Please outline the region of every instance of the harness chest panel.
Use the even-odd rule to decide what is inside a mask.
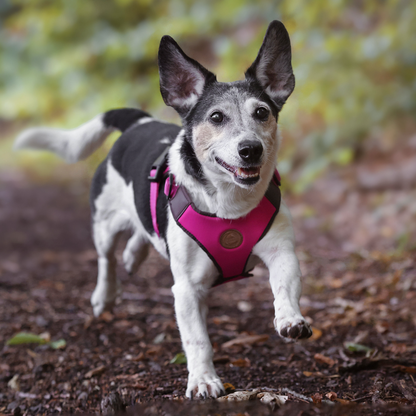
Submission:
[[[269,229],[279,211],[281,202],[280,183],[280,178],[277,170],[270,183],[268,189],[258,206],[251,211],[246,216],[236,219],[223,219],[212,214],[200,211],[195,206],[185,188],[181,186],[177,186],[172,175],[167,178],[162,174],[167,174],[168,168],[166,162],[166,151],[153,166],[149,178],[151,182],[151,192],[150,199],[152,219],[156,234],[159,235],[155,208],[160,185],[164,182],[164,190],[168,198],[171,212],[178,226],[198,244],[215,264],[219,274],[214,286],[230,281],[250,276],[246,268],[254,246],[262,239]]]
[[[190,237],[194,239],[210,258],[218,269],[219,277],[213,286],[229,281],[250,276],[246,271],[246,267],[253,248],[266,234],[279,210],[280,206],[281,196],[277,178],[270,183],[268,190],[257,207],[251,211],[246,216],[236,219],[223,219],[211,214],[199,211],[194,205],[184,187],[178,187],[169,200],[172,215],[177,223]]]

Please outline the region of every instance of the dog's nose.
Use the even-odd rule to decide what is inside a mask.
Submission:
[[[245,162],[254,164],[259,163],[263,152],[263,148],[262,144],[258,141],[247,141],[249,140],[239,143],[238,148],[238,152],[240,156]]]

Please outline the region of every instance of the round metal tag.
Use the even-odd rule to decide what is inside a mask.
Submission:
[[[238,247],[242,244],[243,240],[243,236],[242,235],[239,231],[232,229],[223,232],[220,237],[220,242],[221,246],[227,249],[233,249]]]

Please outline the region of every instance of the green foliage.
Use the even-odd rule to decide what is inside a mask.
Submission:
[[[63,338],[57,341],[52,341],[48,342],[45,338],[33,333],[21,332],[10,338],[6,343],[6,345],[15,345],[32,344],[36,344],[40,345],[47,344],[53,349],[62,349],[66,347],[66,342]]]
[[[368,347],[364,345],[351,342],[346,342],[344,345],[347,350],[351,352],[367,352],[365,353],[372,351],[371,348]]]
[[[46,343],[47,341],[43,338],[38,335],[32,333],[20,332],[14,336],[6,342],[6,345],[15,345],[28,344],[32,343],[41,345]]]
[[[159,94],[157,63],[157,49],[161,36],[169,34],[176,38],[188,53],[216,72],[220,80],[229,81],[242,78],[245,70],[255,58],[267,25],[273,19],[282,19],[292,37],[293,61],[297,85],[280,118],[285,139],[280,169],[286,173],[294,168],[298,171],[294,190],[300,191],[332,163],[348,164],[367,137],[378,137],[404,117],[414,117],[416,108],[416,45],[415,38],[416,2],[409,0],[389,0],[358,2],[343,0],[283,0],[278,2],[239,0],[117,0],[100,1],[62,0],[4,0],[0,5],[0,86],[2,93],[0,112],[1,118],[74,126],[107,109],[125,106],[137,106],[164,118],[172,118],[172,112],[167,112]]]
[[[187,360],[185,354],[182,352],[177,354],[176,353],[175,357],[170,360],[170,364],[186,364],[187,362]]]

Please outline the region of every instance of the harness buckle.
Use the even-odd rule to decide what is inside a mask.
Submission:
[[[159,156],[153,163],[151,169],[149,177],[148,175],[148,180],[151,182],[160,182],[165,168],[166,167],[168,154],[170,147],[167,147]],[[153,175],[151,174],[154,173]]]
[[[166,194],[168,197],[168,199],[170,199],[172,195],[172,190],[174,182],[175,181],[174,178],[173,174],[170,171],[169,174],[168,178],[169,184],[168,193]]]

